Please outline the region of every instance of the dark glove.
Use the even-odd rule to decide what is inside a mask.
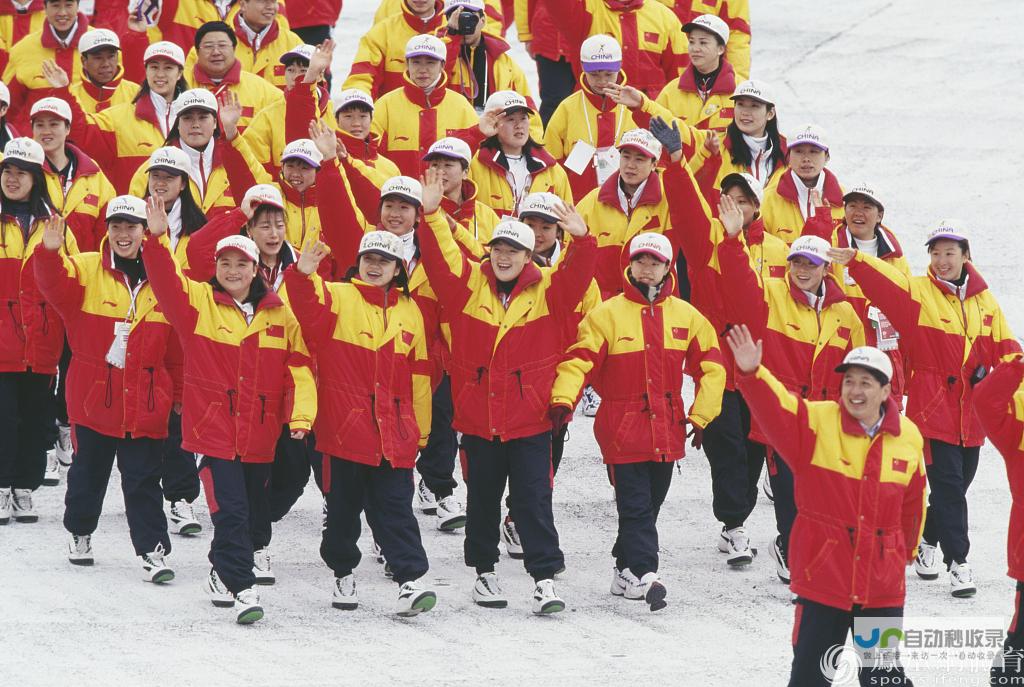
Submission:
[[[551,422],[552,429],[556,434],[568,423],[572,413],[572,408],[565,405],[554,405],[549,408],[548,412],[548,416]]]
[[[677,121],[673,118],[671,128],[661,117],[655,117],[651,119],[649,131],[662,145],[668,154],[671,155],[682,149],[681,135],[679,130]]]
[[[692,436],[691,445],[694,449],[699,450],[702,448],[703,440],[703,435],[704,429],[691,422],[691,431],[686,435],[691,438]]]

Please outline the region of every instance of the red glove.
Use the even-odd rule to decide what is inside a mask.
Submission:
[[[694,449],[699,450],[702,448],[703,440],[703,433],[704,429],[697,425],[691,422],[691,431],[686,435],[691,438],[692,436],[691,445]]]
[[[552,430],[556,433],[560,431],[569,421],[572,414],[572,408],[566,405],[560,404],[549,407],[548,416],[551,422]]]

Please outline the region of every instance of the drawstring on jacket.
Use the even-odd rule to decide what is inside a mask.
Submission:
[[[235,413],[234,406],[234,397],[237,392],[233,389],[227,389],[226,392],[228,398],[229,404],[229,415],[233,417]]]

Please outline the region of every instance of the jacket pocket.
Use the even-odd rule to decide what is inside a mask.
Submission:
[[[804,577],[807,582],[813,582],[815,574],[823,570],[831,555],[838,544],[837,540],[830,537],[824,543],[804,568],[803,573]]]
[[[375,434],[370,426],[369,419],[366,412],[363,408],[352,408],[349,412],[345,420],[337,429],[335,435],[336,440],[339,445],[344,446],[347,441],[357,441],[365,445],[370,441],[372,434]],[[363,431],[358,431],[361,426]]]
[[[98,414],[105,397],[107,382],[104,380],[93,379],[83,400],[83,410],[86,416],[94,416]]]
[[[221,413],[223,407],[223,403],[214,401],[209,403],[202,414],[192,427],[193,438],[197,440],[202,438],[205,429],[209,427],[217,416]],[[230,418],[229,421],[234,422]]]
[[[873,562],[872,587],[870,591],[872,595],[901,595],[905,593],[905,567],[907,554],[902,532],[896,532],[885,534],[880,530],[875,533],[874,542],[875,550],[871,558]]]

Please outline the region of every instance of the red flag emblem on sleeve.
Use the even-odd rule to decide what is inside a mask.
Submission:
[[[892,469],[894,472],[905,473],[907,472],[909,464],[907,460],[897,458],[893,458],[892,463]]]
[[[682,327],[672,327],[672,333],[673,337],[678,340],[686,340],[688,337],[688,328]]]

